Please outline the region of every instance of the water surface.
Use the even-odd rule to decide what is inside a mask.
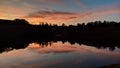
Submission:
[[[7,51],[0,53],[0,68],[100,68],[98,67],[114,64],[120,64],[120,49],[117,47],[116,46],[114,50],[111,50],[109,47],[105,48],[102,47],[100,48],[95,47],[81,44],[82,45],[75,43],[76,44],[71,44],[68,42],[63,43],[60,41],[56,42],[51,42],[45,45],[42,45],[36,42],[30,43],[29,44],[26,48],[22,49],[14,49],[10,51]]]

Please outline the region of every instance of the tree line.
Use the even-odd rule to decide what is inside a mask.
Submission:
[[[100,47],[102,46],[107,47],[109,46],[113,48],[116,46],[120,47],[120,22],[108,21],[103,21],[88,22],[87,24],[83,23],[79,23],[76,25],[71,25],[67,26],[64,24],[60,26],[59,26],[55,24],[42,23],[38,25],[34,25],[28,24],[30,23],[23,19],[18,19],[14,20],[0,20],[0,39],[1,37],[0,42],[1,43],[0,45],[3,46],[9,47],[9,45],[14,46],[12,45],[16,45],[16,47],[23,46],[27,46],[28,43],[33,42],[37,42],[37,41],[41,43],[53,41],[55,42],[60,41],[64,42],[68,41],[72,44],[76,43],[80,44],[84,44],[87,45]]]

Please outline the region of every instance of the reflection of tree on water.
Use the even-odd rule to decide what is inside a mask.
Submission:
[[[104,44],[98,43],[97,44],[95,43],[90,44],[92,43],[89,44],[89,42],[85,43],[74,41],[62,41],[63,45],[65,42],[69,42],[72,46],[73,45],[76,43],[80,45],[82,44],[95,47],[99,49],[103,48],[101,49],[109,48],[109,50],[114,51],[115,50],[115,46],[116,47],[120,48],[120,46],[118,45],[113,44],[115,43],[109,44]],[[54,41],[50,42],[45,42],[47,43],[43,42],[45,43],[37,42],[41,45],[46,46],[51,45],[52,47],[52,43],[58,43],[56,42],[52,42]]]
[[[10,51],[14,49],[22,49],[27,47],[28,45],[29,44],[33,42],[34,42],[36,41],[25,40],[21,41],[19,40],[17,41],[16,39],[15,41],[7,43],[6,42],[2,43],[0,43],[1,46],[0,51],[1,53],[5,51],[6,52]],[[67,41],[64,40],[60,42],[62,42],[62,44],[63,44],[67,42],[68,42],[72,45],[71,46],[76,43],[80,45],[81,45],[81,44],[90,46],[95,47],[99,49],[103,48],[101,49],[109,48],[109,50],[114,51],[115,47],[116,47],[120,48],[119,45],[115,45],[114,43],[110,44],[112,43],[108,44],[99,43],[89,42],[91,43],[87,42],[83,41],[85,42],[82,41],[79,41],[75,40],[77,41],[73,40]],[[52,40],[50,41],[51,40],[46,40],[42,41],[38,40],[37,43],[42,46],[45,47],[49,46],[47,45],[52,46],[53,43],[56,43],[61,40]],[[41,38],[41,40],[42,40],[42,39]],[[18,42],[19,42],[19,43],[18,44]],[[116,42],[116,44],[117,44],[117,43]]]
[[[111,22],[107,21],[102,22],[100,21],[90,22],[86,24],[82,23],[83,24],[71,25],[68,26],[64,25],[60,26],[56,25],[47,24],[33,25],[28,24],[28,22],[26,20],[20,19],[21,20],[18,19],[14,20],[10,20],[12,21],[6,20],[0,20],[0,48],[0,52],[3,52],[7,50],[18,49],[27,47],[28,44],[32,42],[37,42],[42,45],[45,46],[47,46],[49,44],[53,45],[49,42],[53,42],[62,41],[63,43],[67,41],[71,44],[73,44],[77,43],[81,45],[82,44],[83,44],[96,47],[99,48],[105,48],[109,47],[111,49],[109,50],[114,50],[116,46],[117,47],[120,48],[120,22],[116,22],[112,21]],[[13,34],[10,34],[11,33]]]

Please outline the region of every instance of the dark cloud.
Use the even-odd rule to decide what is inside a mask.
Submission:
[[[31,13],[27,16],[24,17],[27,18],[43,18],[43,19],[47,18],[53,20],[51,19],[55,20],[58,19],[62,20],[66,19],[66,20],[78,18],[74,16],[78,14],[77,13],[69,12],[55,11],[39,11],[37,12]]]
[[[61,0],[38,0],[39,2],[51,4],[64,4],[65,2]]]
[[[39,11],[37,12],[29,14],[32,15],[69,15],[74,14],[76,13],[68,12],[56,11]]]

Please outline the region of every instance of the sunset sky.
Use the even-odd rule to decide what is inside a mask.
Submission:
[[[20,18],[28,20],[31,24],[39,24],[39,22],[48,22],[52,24],[60,24],[65,23],[66,25],[73,24],[73,25],[79,23],[95,21],[101,20],[100,21],[108,20],[106,21],[120,21],[120,0],[0,0],[0,19],[13,19]]]

